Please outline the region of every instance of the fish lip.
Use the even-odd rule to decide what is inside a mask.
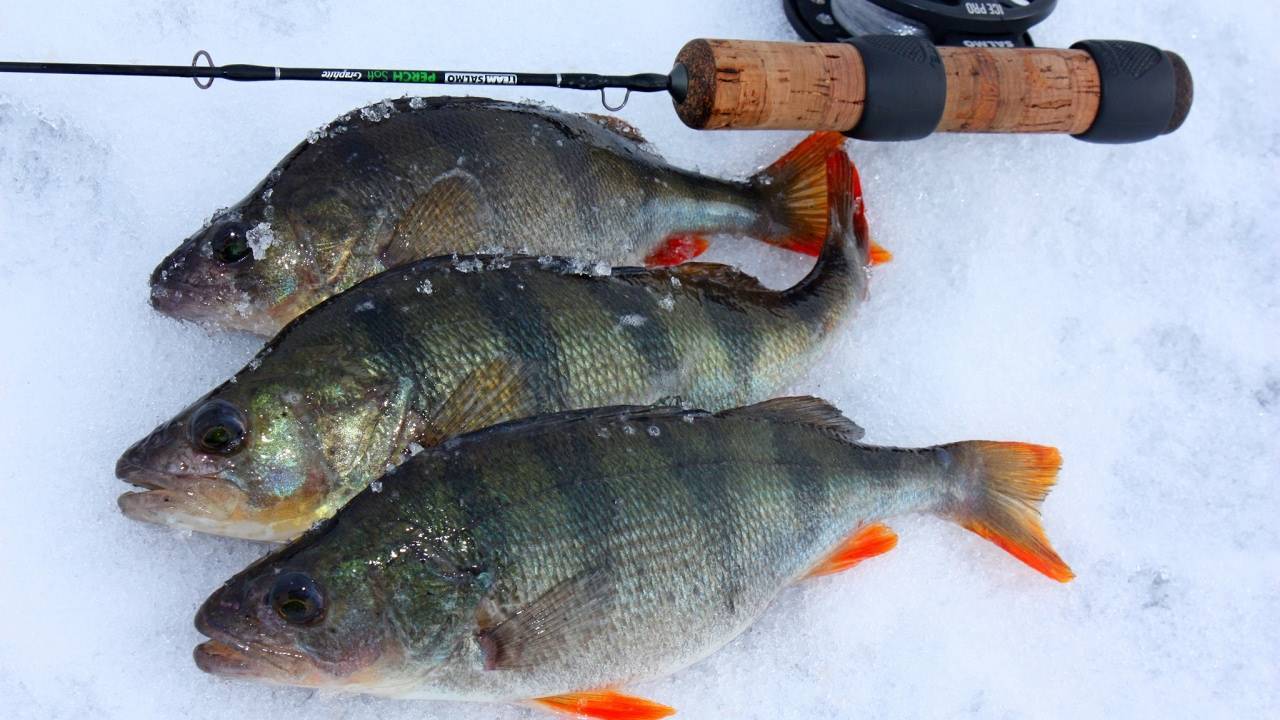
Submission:
[[[198,668],[204,672],[225,677],[255,677],[252,673],[252,666],[246,655],[233,646],[216,640],[208,640],[195,646],[193,653],[193,659]]]
[[[244,640],[211,623],[203,607],[195,619],[196,630],[210,639],[195,646],[193,656],[196,665],[204,672],[225,677],[247,678],[292,684],[303,678],[296,667],[299,663],[305,668],[308,659],[301,653]]]
[[[215,474],[187,474],[179,475],[148,467],[131,460],[127,456],[122,458],[116,463],[115,474],[118,479],[135,486],[149,490],[160,490],[183,491],[185,486],[195,482],[208,481],[225,481]]]
[[[157,524],[167,524],[162,508],[173,505],[174,494],[170,491],[162,488],[155,488],[141,491],[132,491],[121,494],[117,499],[117,504],[122,513],[127,517],[133,520]]]
[[[130,462],[122,458],[116,465],[115,474],[117,478],[134,486],[150,490],[165,489],[172,479],[171,475]]]
[[[238,491],[229,481],[216,475],[177,475],[122,461],[117,466],[117,477],[141,490],[131,490],[118,496],[117,505],[124,515],[133,520],[166,526],[174,526],[218,534],[225,534],[218,529],[230,519],[233,513],[232,495]]]
[[[172,278],[160,278],[159,274],[164,264],[153,273],[150,280],[149,301],[154,308],[162,312],[169,313],[172,309],[185,305],[189,295],[204,292],[208,292],[209,288],[185,281]]]

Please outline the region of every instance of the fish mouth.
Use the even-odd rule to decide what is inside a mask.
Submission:
[[[142,490],[127,492],[119,496],[117,503],[123,514],[131,519],[161,525],[220,535],[251,533],[250,539],[263,539],[251,536],[257,531],[250,523],[247,530],[243,529],[247,497],[242,491],[223,478],[211,475],[174,475],[122,461],[116,467],[116,477]]]
[[[118,478],[141,489],[124,493],[118,497],[117,503],[123,514],[131,519],[173,528],[220,536],[267,542],[283,542],[298,536],[320,518],[313,513],[303,512],[292,506],[270,507],[256,507],[250,500],[249,494],[229,480],[216,475],[180,475],[158,471],[123,459],[117,464],[116,473]]]
[[[151,279],[149,300],[152,307],[163,314],[182,320],[201,321],[216,319],[220,307],[219,300],[220,289],[215,286],[204,286],[172,278],[160,278],[159,267]]]
[[[272,646],[262,643],[245,641],[214,625],[202,611],[196,617],[196,629],[210,639],[197,645],[193,651],[193,658],[198,668],[205,672],[224,677],[255,680],[287,685],[316,687],[323,684],[323,679],[306,656],[295,650]]]
[[[151,284],[149,302],[156,311],[169,317],[208,328],[238,330],[261,336],[269,336],[279,329],[281,323],[271,315],[271,307],[261,307],[246,293],[216,284],[198,284],[176,279],[157,280],[154,276]]]
[[[213,639],[197,645],[193,652],[193,658],[198,668],[205,672],[226,677],[249,678],[257,678],[260,674],[255,671],[255,666],[247,653],[228,644]]]

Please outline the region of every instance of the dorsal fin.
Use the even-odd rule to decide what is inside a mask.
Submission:
[[[683,282],[689,282],[693,284],[712,283],[737,290],[755,292],[774,292],[761,284],[758,279],[731,266],[717,263],[689,262],[668,269],[667,273]]]
[[[761,285],[758,279],[731,266],[715,263],[687,262],[676,266],[657,268],[633,267],[629,266],[612,268],[612,276],[618,279],[647,286],[671,286],[686,285],[711,294],[727,302],[742,293],[778,294],[780,292]]]
[[[584,116],[596,122],[606,129],[628,139],[641,144],[648,144],[647,140],[636,127],[619,117],[592,113],[584,113]]]
[[[722,411],[715,416],[720,418],[740,417],[809,426],[829,433],[848,442],[857,442],[863,437],[864,431],[861,427],[841,414],[839,410],[822,399],[810,396],[776,398],[752,405]]]
[[[446,449],[455,449],[461,443],[469,443],[494,437],[499,435],[528,434],[559,431],[576,423],[592,421],[604,422],[617,421],[633,421],[640,423],[649,420],[676,418],[687,415],[700,416],[708,415],[707,411],[688,409],[680,406],[677,399],[665,399],[658,404],[650,405],[622,405],[572,410],[543,414],[504,422],[458,436],[445,443]]]

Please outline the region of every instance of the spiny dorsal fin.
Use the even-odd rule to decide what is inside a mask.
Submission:
[[[848,442],[856,442],[863,437],[864,431],[861,427],[841,414],[839,410],[822,399],[810,396],[776,398],[752,405],[722,411],[715,416],[723,418],[740,417],[809,426],[832,434]]]

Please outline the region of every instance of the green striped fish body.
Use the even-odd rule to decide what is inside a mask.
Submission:
[[[783,588],[801,577],[862,523],[907,511],[930,509],[940,501],[946,461],[936,454],[853,447],[838,433],[746,413],[716,418],[700,412],[659,411],[596,417],[504,431],[406,466],[385,481],[382,493],[362,496],[340,518],[350,526],[387,531],[384,544],[355,551],[385,558],[388,549],[423,530],[449,528],[449,554],[488,574],[479,600],[483,626],[460,626],[449,658],[409,695],[474,700],[516,700],[619,685],[662,676],[703,658],[744,630]],[[546,616],[545,625],[571,624],[546,639],[505,627],[502,621],[526,613]],[[410,646],[409,677],[438,660],[440,649],[434,638],[424,646]],[[337,533],[325,542],[348,543]]]
[[[655,155],[625,123],[557,111],[546,107],[476,98],[444,98],[388,100],[347,114],[300,144],[243,201],[221,212],[172,252],[152,273],[151,303],[165,314],[270,336],[312,305],[380,272],[432,256],[500,251],[575,257],[613,265],[668,264],[691,258],[707,246],[690,234],[735,233],[815,254],[820,246],[825,218],[822,164],[826,152],[839,146],[844,137],[832,132],[813,137],[796,153],[748,181],[717,179],[674,167]]]
[[[882,518],[910,512],[935,512],[987,536],[1059,580],[1071,575],[1038,528],[1038,508],[1061,461],[1054,449],[1015,443],[968,442],[914,450],[859,445],[860,429],[815,398],[783,398],[715,414],[669,407],[620,407],[560,413],[506,423],[447,441],[401,465],[351,501],[332,520],[229,580],[200,610],[196,626],[212,639],[196,650],[197,663],[211,672],[405,697],[486,701],[539,701],[563,708],[564,697],[660,676],[696,662],[744,631],[782,589],[802,578],[852,565],[846,540]],[[298,588],[299,607],[290,607],[285,593]]]
[[[511,412],[529,414],[679,396],[698,406],[722,408],[762,399],[799,375],[855,297],[856,276],[827,280],[820,296],[801,288],[795,293],[770,291],[728,268],[695,264],[660,270],[623,268],[604,276],[576,270],[573,260],[471,256],[458,260],[440,257],[379,276],[325,306],[287,333],[263,362],[304,364],[323,347],[342,354],[339,365],[364,367],[371,388],[411,378],[415,384],[411,410],[432,417],[473,374],[498,364],[520,374],[521,391],[513,394]]]

